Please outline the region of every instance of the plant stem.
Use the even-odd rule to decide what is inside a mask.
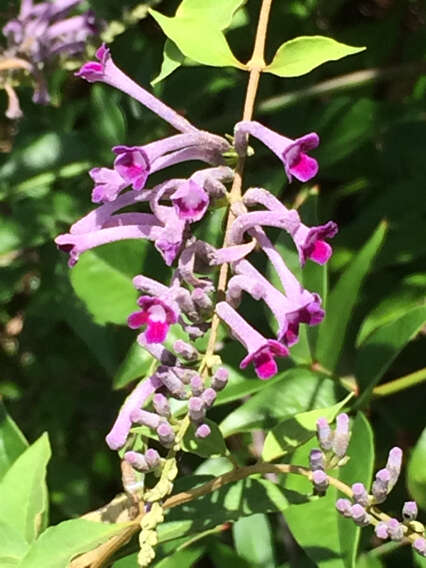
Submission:
[[[426,380],[426,367],[413,373],[404,376],[386,383],[378,386],[373,389],[373,396],[380,397],[391,395],[406,389],[420,384]]]
[[[253,115],[256,96],[261,72],[265,66],[264,55],[266,36],[272,0],[262,0],[252,57],[247,64],[247,68],[250,70],[244,105],[242,120],[251,120]],[[245,156],[240,156],[237,163],[233,183],[230,191],[229,198],[230,205],[235,202],[241,200],[242,190],[242,185],[245,162]],[[214,353],[217,334],[220,321],[219,317],[215,313],[212,318],[209,341],[206,352],[206,359]],[[217,299],[221,300],[225,292],[228,276],[229,267],[227,263],[221,265],[218,282],[217,291]],[[229,210],[223,244],[224,248],[228,243],[230,231],[235,218],[230,208]]]
[[[0,72],[9,70],[18,69],[24,69],[30,71],[32,67],[30,63],[24,59],[18,58],[7,58],[9,59],[0,60]]]

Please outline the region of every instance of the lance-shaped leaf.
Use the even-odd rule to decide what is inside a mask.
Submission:
[[[380,380],[395,358],[406,345],[421,329],[425,325],[426,319],[426,306],[421,306],[412,309],[402,316],[372,333],[362,345],[357,355],[355,375],[361,394],[357,402],[357,406],[364,404],[374,387]]]
[[[329,61],[334,61],[350,55],[358,53],[366,49],[365,47],[360,47],[350,46],[322,36],[301,36],[286,42],[279,47],[272,61],[264,70],[265,71],[283,77],[297,77],[308,73],[317,67]]]
[[[8,415],[2,402],[0,400],[0,480],[12,464],[28,446],[28,444],[18,427],[10,416]]]
[[[316,357],[321,364],[330,371],[334,371],[338,363],[344,341],[347,328],[352,311],[356,303],[362,283],[368,272],[370,267],[384,240],[387,226],[383,221],[378,227],[370,239],[352,261],[328,296],[326,318],[319,327]]]
[[[159,12],[151,9],[150,12],[160,26],[167,37],[173,41],[184,55],[201,64],[220,67],[225,66],[232,66],[242,69],[246,68],[234,56],[221,30],[213,25],[208,20],[184,17],[186,18],[175,17],[171,18],[165,16]]]
[[[204,0],[201,2],[198,0],[183,0],[180,4],[173,19],[189,19],[198,21],[202,20],[208,23],[219,31],[225,30],[231,23],[232,17],[245,0]],[[163,52],[163,61],[159,75],[150,83],[153,85],[157,84],[168,76],[184,63],[185,56],[174,42],[169,39],[166,40]]]

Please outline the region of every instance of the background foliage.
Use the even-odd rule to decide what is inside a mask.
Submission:
[[[400,444],[409,460],[405,481],[400,482],[389,502],[388,513],[397,515],[401,502],[410,495],[426,508],[424,388],[420,386],[386,397],[373,396],[372,387],[422,369],[426,344],[421,329],[424,318],[425,255],[424,186],[426,175],[425,71],[426,37],[424,6],[418,0],[287,0],[274,4],[267,42],[268,62],[281,43],[298,35],[323,34],[352,45],[367,45],[366,52],[320,67],[307,76],[288,80],[267,73],[262,77],[256,117],[292,137],[314,130],[320,134],[318,187],[287,186],[281,167],[259,145],[248,164],[245,185],[265,185],[288,204],[301,203],[306,215],[313,215],[317,204],[319,220],[335,219],[340,227],[329,269],[328,317],[321,328],[301,342],[276,378],[264,384],[251,374],[233,370],[231,382],[210,414],[218,423],[232,453],[241,464],[252,463],[258,449],[259,428],[271,429],[300,412],[330,406],[343,399],[345,392],[335,377],[359,384],[361,396],[353,403],[367,413],[356,417],[352,453],[357,480],[370,475],[373,464],[382,467],[388,448]],[[135,334],[123,325],[137,298],[130,277],[141,271],[156,278],[163,269],[157,253],[143,243],[123,242],[87,252],[71,272],[51,240],[91,207],[88,168],[111,163],[110,147],[116,143],[141,144],[170,132],[154,115],[119,93],[102,85],[90,86],[74,77],[69,69],[55,69],[49,79],[54,104],[45,108],[32,104],[30,88],[21,88],[24,117],[18,124],[0,118],[0,260],[2,276],[0,284],[0,395],[30,443],[48,430],[52,450],[47,479],[51,500],[50,524],[75,517],[104,503],[121,490],[118,458],[104,445],[104,438],[130,385],[148,369],[148,357],[134,345]],[[238,498],[238,484],[224,491],[224,517],[209,517],[210,496],[183,512],[171,511],[169,520],[205,519],[205,530],[221,525],[221,538],[209,536],[188,546],[165,535],[156,566],[313,566],[343,566],[342,562],[309,551],[321,542],[335,551],[336,543],[324,543],[328,524],[307,527],[303,505],[291,506],[281,515],[283,494],[266,497],[266,480],[247,480],[245,516],[232,525],[224,524],[239,518],[231,513]],[[185,59],[183,66],[154,88],[155,93],[202,128],[229,134],[240,116],[247,75],[235,68],[200,67]],[[117,63],[144,86],[159,74],[165,37],[153,17],[142,17],[148,4],[94,0],[87,3],[118,32],[111,46]],[[234,16],[227,38],[239,61],[249,60],[260,3],[250,0]],[[6,415],[0,424],[0,475],[4,474],[27,445]],[[376,543],[368,530],[362,537],[359,566],[407,566],[414,561],[408,548],[382,555],[366,554]],[[186,453],[181,462],[181,475],[214,475],[229,467],[221,457],[207,460]],[[324,287],[325,274],[308,266],[304,276],[312,289]],[[219,244],[223,230],[219,212],[213,212],[207,229]],[[50,450],[40,438],[37,473],[41,480]],[[174,15],[178,1],[158,0],[148,3],[167,15]],[[321,519],[334,512],[332,496],[316,503]],[[225,349],[225,362],[235,369],[242,353],[235,347]],[[16,9],[15,2],[2,3],[0,16],[5,22]],[[244,305],[252,321],[261,320],[255,304]],[[288,480],[280,488],[294,491],[302,481]],[[332,375],[310,369],[313,357]],[[33,507],[44,516],[47,509],[36,495]],[[130,556],[114,564],[119,568],[135,566]],[[288,458],[300,464],[306,445]],[[284,240],[279,244],[291,265],[292,253]],[[373,451],[369,421],[374,432],[376,457]],[[160,558],[179,547],[169,561]],[[344,549],[345,559],[355,553]],[[303,542],[308,531],[312,542]]]

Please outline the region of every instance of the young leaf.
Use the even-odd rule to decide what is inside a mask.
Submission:
[[[347,327],[363,281],[367,274],[374,259],[383,243],[387,227],[386,223],[382,222],[374,233],[341,276],[339,280],[329,295],[327,301],[327,311],[325,319],[320,326],[316,354],[317,359],[323,366],[331,371],[336,369],[343,344]]]
[[[7,472],[0,483],[0,521],[5,523],[15,530],[29,543],[33,542],[40,532],[43,524],[43,518],[47,509],[47,494],[45,484],[46,469],[51,453],[47,434],[43,434],[40,438],[20,455]]]
[[[25,438],[13,420],[8,414],[1,400],[0,401],[0,480],[14,462],[28,446],[28,444]]]
[[[265,514],[257,514],[240,519],[233,525],[233,534],[235,547],[240,556],[248,561],[253,568],[275,568],[274,551],[273,541],[270,524],[268,518]]]
[[[319,568],[355,568],[354,559],[356,555],[360,530],[351,519],[342,518],[335,508],[335,501],[341,496],[334,487],[330,486],[325,496],[309,502],[290,506],[285,513],[286,520],[295,539]],[[357,481],[361,482],[368,487],[371,481],[372,471],[374,460],[374,449],[371,430],[366,419],[362,414],[358,414],[353,423],[351,441],[347,453],[351,459],[349,463],[341,469],[342,479],[349,485]],[[307,480],[299,476],[289,476],[284,477],[285,487],[308,495],[312,495],[312,486]],[[296,464],[307,464],[310,449],[317,446],[317,441],[313,440],[293,453],[291,463]]]
[[[19,568],[67,568],[71,560],[78,555],[93,549],[119,533],[128,525],[124,524],[111,524],[94,522],[83,519],[72,519],[48,528],[33,544],[19,565]]]
[[[163,60],[160,72],[151,83],[152,87],[153,86],[165,79],[167,77],[183,64],[185,57],[181,51],[178,48],[174,42],[169,39],[167,39],[164,46],[163,55]]]
[[[295,77],[303,75],[326,62],[338,60],[349,55],[358,53],[366,49],[365,47],[355,47],[340,43],[330,38],[319,36],[300,36],[284,43],[278,49],[272,61],[264,70],[265,71],[283,77]]]
[[[327,408],[322,408],[297,414],[291,418],[282,422],[269,431],[265,439],[262,455],[263,461],[271,461],[276,459],[293,451],[298,447],[302,445],[315,435],[316,429],[316,423],[319,417],[326,417],[329,421],[333,421],[336,416],[339,412],[348,402],[353,397],[352,393],[335,405]]]
[[[183,439],[182,449],[187,452],[196,454],[202,457],[223,456],[229,453],[221,432],[216,424],[209,420],[203,421],[208,424],[211,430],[211,434],[204,439],[195,437],[195,432],[196,428],[192,423],[188,428]]]
[[[201,64],[220,67],[225,66],[232,66],[242,69],[246,68],[234,56],[231,51],[223,33],[219,28],[212,26],[208,20],[198,20],[194,18],[170,18],[165,16],[159,12],[151,9],[150,13],[161,27],[163,31],[178,47],[184,55]]]
[[[357,399],[357,406],[363,404],[369,396],[373,388],[380,380],[392,362],[399,353],[414,336],[418,333],[425,323],[426,319],[426,306],[420,306],[410,310],[401,317],[373,332],[362,345],[358,352],[356,363],[356,379],[362,395]]]
[[[330,406],[336,402],[335,384],[332,380],[302,368],[288,370],[280,376],[280,380],[273,383],[263,383],[262,390],[229,414],[219,426],[225,438],[237,432],[242,432],[257,428],[270,429],[278,422],[304,411]]]

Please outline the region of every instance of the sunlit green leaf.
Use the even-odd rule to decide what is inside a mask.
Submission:
[[[248,561],[253,568],[275,568],[274,551],[273,541],[271,527],[267,516],[263,514],[256,514],[251,516],[239,519],[233,526],[233,534],[235,547],[240,556]]]
[[[28,444],[18,427],[13,420],[8,414],[1,400],[0,401],[0,480],[13,463],[22,453],[28,446]]]
[[[211,428],[211,434],[203,439],[195,437],[196,426],[192,424],[189,427],[186,432],[183,440],[182,449],[187,452],[196,454],[202,457],[224,456],[229,453],[226,446],[221,432],[216,424],[209,420],[205,420],[205,423]]]

